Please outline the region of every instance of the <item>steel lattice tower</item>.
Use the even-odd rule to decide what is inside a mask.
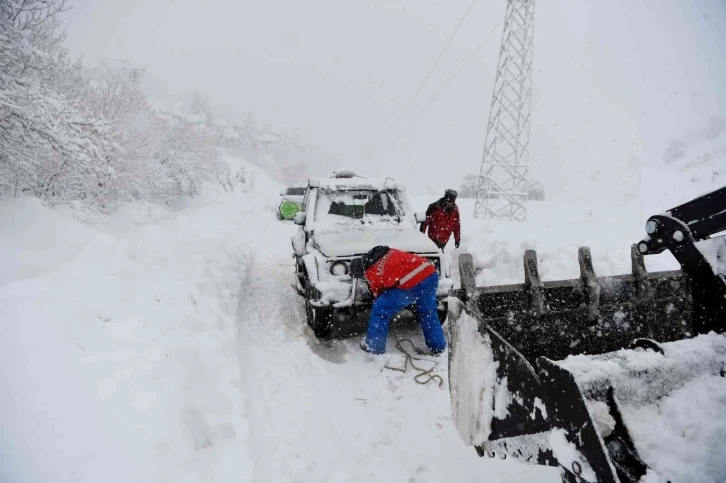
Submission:
[[[529,139],[534,20],[535,0],[508,0],[507,5],[500,51],[481,167],[477,184],[477,194],[475,206],[475,216],[483,215],[490,218],[526,220],[527,184],[529,153]]]

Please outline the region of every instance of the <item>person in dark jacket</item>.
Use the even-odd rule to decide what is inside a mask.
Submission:
[[[401,310],[412,305],[416,307],[416,314],[423,331],[425,341],[432,354],[439,354],[447,347],[437,310],[437,292],[439,276],[434,265],[426,259],[417,255],[384,246],[376,246],[360,258],[351,262],[350,271],[352,277],[367,280],[374,301],[365,340],[361,345],[362,350],[375,354],[383,354],[386,348],[386,344],[391,318]]]
[[[458,207],[456,204],[457,192],[451,189],[447,189],[443,197],[429,206],[426,212],[426,220],[421,224],[420,231],[425,234],[428,228],[428,236],[442,251],[453,233],[456,248],[460,247],[460,216]]]

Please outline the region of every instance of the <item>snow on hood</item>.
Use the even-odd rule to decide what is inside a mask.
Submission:
[[[315,235],[314,242],[318,249],[327,257],[336,256],[357,255],[365,253],[375,246],[384,245],[401,250],[418,253],[436,253],[439,249],[427,236],[414,229],[406,229],[404,230],[355,230],[343,232],[330,232]]]

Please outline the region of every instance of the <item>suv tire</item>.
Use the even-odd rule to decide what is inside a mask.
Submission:
[[[335,334],[335,326],[333,316],[334,309],[331,307],[314,307],[309,301],[319,298],[319,292],[314,288],[309,283],[305,289],[305,306],[307,322],[315,334],[318,339],[325,340],[331,339]]]
[[[308,280],[304,269],[302,263],[300,259],[296,257],[295,260],[295,270],[296,290],[299,296],[306,296],[306,292],[305,289],[308,284]]]

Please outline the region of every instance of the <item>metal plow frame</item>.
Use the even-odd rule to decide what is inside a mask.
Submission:
[[[648,468],[640,458],[624,425],[611,387],[606,391],[604,400],[616,421],[615,430],[606,438],[600,437],[586,403],[585,395],[570,372],[560,367],[546,357],[539,357],[534,366],[476,313],[464,306],[462,310],[479,320],[479,332],[488,334],[494,359],[498,364],[496,371],[497,384],[506,384],[506,391],[516,397],[508,406],[506,419],[492,418],[489,439],[474,447],[480,456],[513,458],[534,464],[560,467],[564,482],[577,482],[584,466],[588,465],[596,476],[598,482],[638,481]],[[558,460],[549,443],[549,436],[554,429],[564,429],[566,439],[573,444],[582,457],[564,466]],[[456,339],[451,338],[450,355],[456,352]]]
[[[578,384],[574,374],[556,362],[576,354],[604,354],[627,348],[642,348],[660,352],[667,361],[671,343],[711,331],[722,332],[726,329],[726,278],[714,270],[696,246],[696,242],[726,229],[726,187],[649,219],[646,229],[649,236],[631,248],[632,272],[628,275],[596,277],[589,248],[579,249],[580,279],[544,283],[540,278],[536,254],[532,249],[524,253],[524,284],[476,288],[473,260],[469,253],[459,256],[461,287],[455,294],[459,301],[450,303],[450,361],[452,401],[457,393],[453,362],[462,343],[457,325],[464,314],[473,317],[496,365],[496,383],[483,389],[482,399],[494,400],[503,387],[509,401],[503,418],[491,417],[489,433],[473,444],[480,455],[510,457],[536,464],[559,467],[563,481],[638,482],[649,468],[638,454],[623,419],[615,391],[607,379],[595,389]],[[647,273],[642,255],[661,252],[669,248],[681,265],[682,271]],[[615,424],[605,437],[601,436],[587,402],[605,403]],[[555,433],[562,435],[578,456],[559,461],[551,439]],[[706,363],[716,375],[725,362],[719,357]]]

